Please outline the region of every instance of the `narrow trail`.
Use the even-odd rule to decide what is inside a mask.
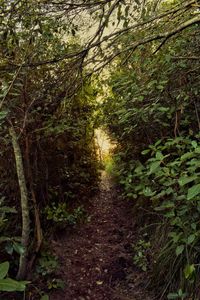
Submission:
[[[66,233],[52,242],[54,251],[59,258],[61,264],[58,275],[65,283],[65,289],[53,292],[50,297],[51,300],[59,300],[63,299],[70,300],[147,300],[153,299],[149,293],[145,291],[146,281],[144,273],[137,270],[133,265],[132,258],[133,254],[132,249],[132,244],[134,243],[133,220],[131,213],[130,203],[126,203],[119,195],[118,191],[113,185],[112,181],[106,173],[103,173],[99,194],[93,198],[89,200],[89,205],[88,212],[90,221],[75,228],[72,232]]]

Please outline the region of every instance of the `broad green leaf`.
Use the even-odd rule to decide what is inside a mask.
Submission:
[[[170,201],[167,201],[165,202],[160,206],[165,209],[167,208],[171,208],[175,207],[175,206],[174,202]]]
[[[196,175],[194,176],[183,176],[179,178],[178,182],[180,186],[184,186],[186,184],[195,180],[196,178],[197,180],[197,176]]]
[[[21,292],[19,291],[24,291],[26,287],[26,284],[30,283],[26,281],[17,281],[10,278],[5,278],[7,279],[0,279],[0,291],[5,291],[10,292],[17,291]]]
[[[192,141],[191,143],[194,148],[197,148],[198,145],[196,141]]]
[[[187,195],[184,194],[177,196],[176,199],[177,200],[181,201],[179,200],[185,200],[186,196]]]
[[[190,158],[194,157],[195,153],[193,152],[188,152],[184,154],[180,157],[181,162],[182,161],[184,161]]]
[[[164,88],[164,86],[160,85],[158,85],[157,88],[162,91]]]
[[[145,149],[147,150],[144,150],[141,152],[143,156],[144,155],[148,154],[151,150],[149,149]]]
[[[167,180],[162,184],[167,187],[174,185],[176,180],[175,179],[167,178]]]
[[[156,147],[162,143],[162,140],[160,138],[155,144]]]
[[[1,111],[0,114],[0,120],[1,120],[5,119],[8,113],[8,111]]]
[[[195,170],[195,168],[195,167],[199,167],[200,165],[200,161],[198,159],[194,158],[190,160],[187,162],[187,165],[193,166],[194,168],[194,169],[191,170]]]
[[[200,184],[195,184],[197,185],[194,185],[190,188],[188,189],[187,200],[191,200],[192,199],[199,194],[200,194]]]
[[[144,170],[144,167],[140,162],[139,165],[135,168],[134,172],[137,173],[141,173],[142,170]]]
[[[179,289],[178,292],[179,297],[185,297],[187,294],[182,291],[182,289]]]
[[[164,214],[166,216],[164,217],[171,218],[175,217],[175,213],[173,209],[172,211],[170,211]]]
[[[195,148],[195,153],[200,154],[200,147],[196,147],[198,148]]]
[[[184,274],[186,279],[190,278],[193,273],[194,273],[195,269],[195,268],[194,264],[190,264],[192,265],[186,265],[186,267],[184,269]]]
[[[176,243],[180,240],[181,236],[180,232],[178,235],[176,232],[170,232],[169,235],[169,237],[172,237],[174,243]]]
[[[182,253],[184,250],[184,245],[179,245],[176,249],[176,254],[178,257],[181,253],[182,255]]]
[[[166,191],[164,190],[162,191],[153,197],[151,198],[153,199],[157,199],[161,198],[166,195]],[[163,206],[161,209],[161,205],[160,207],[156,207],[155,210],[163,210]]]
[[[150,173],[149,174],[155,173],[155,171],[159,168],[160,164],[160,161],[156,161],[152,163],[151,162],[150,169]]]
[[[0,279],[1,279],[5,278],[8,272],[9,268],[9,262],[7,261],[5,262],[0,264]]]
[[[22,254],[24,253],[24,247],[19,243],[14,242],[13,244],[13,248],[17,253],[21,255]]]
[[[165,191],[167,195],[168,195],[174,192],[174,190],[170,187]]]
[[[156,154],[156,159],[161,160],[163,160],[164,157],[161,151],[157,151]]]
[[[153,192],[150,187],[144,187],[146,188],[142,191],[144,195],[144,196],[149,197],[153,196],[153,194],[154,196],[156,192],[155,191]]]
[[[196,237],[195,234],[191,234],[188,238],[187,240],[187,244],[190,244],[194,242],[192,241],[194,241]]]
[[[156,211],[166,210],[164,209],[168,208],[173,208],[175,205],[174,206],[174,202],[170,201],[165,201],[163,204],[155,208]]]
[[[157,109],[161,112],[168,112],[169,110],[169,108],[167,107],[160,107]]]
[[[194,231],[195,229],[196,231],[197,225],[196,223],[192,223],[191,226],[191,227]]]
[[[172,222],[170,222],[172,226],[175,226],[182,227],[182,222],[180,217],[175,217],[170,221]]]

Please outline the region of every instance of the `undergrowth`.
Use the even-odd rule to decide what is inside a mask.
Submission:
[[[200,205],[199,201],[200,193],[200,164],[199,160],[200,146],[199,135],[194,136],[178,137],[174,139],[159,140],[141,153],[144,157],[143,162],[135,160],[128,170],[121,168],[119,172],[120,178],[120,182],[124,189],[124,195],[134,202],[137,198],[136,207],[143,207],[151,217],[146,220],[146,226],[148,222],[151,229],[148,243],[142,241],[137,245],[134,260],[137,265],[146,271],[145,245],[151,246],[152,262],[151,268],[152,274],[152,283],[158,289],[163,286],[159,294],[163,296],[168,290],[168,295],[169,299],[183,299],[192,295],[198,299],[199,295],[199,270],[200,249],[199,245],[200,237]],[[174,291],[180,291],[175,294]]]

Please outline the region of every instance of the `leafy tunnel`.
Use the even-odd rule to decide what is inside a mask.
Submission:
[[[200,213],[199,197],[200,193],[200,134],[199,72],[200,44],[200,5],[198,0],[48,0],[0,0],[0,172],[0,300],[16,299],[43,300],[48,299],[89,300],[156,299],[200,299],[199,267]],[[84,271],[69,265],[69,259],[76,262],[77,247],[83,247],[79,264],[84,263]],[[85,286],[89,283],[86,295],[79,279],[89,273]],[[96,274],[101,273],[102,278],[95,275],[88,265],[94,261]],[[89,246],[93,254],[84,258]],[[73,271],[65,271],[62,266],[69,266]],[[61,252],[63,239],[66,252]],[[83,275],[74,277],[76,271]]]

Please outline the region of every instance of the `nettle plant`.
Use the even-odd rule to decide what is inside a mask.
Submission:
[[[150,200],[149,206],[151,205],[155,213],[159,220],[159,226],[165,227],[165,237],[160,249],[156,251],[155,264],[155,270],[157,279],[164,275],[168,283],[167,290],[174,289],[173,283],[178,282],[179,286],[175,287],[187,290],[189,294],[194,289],[194,285],[197,280],[197,273],[199,273],[200,246],[199,248],[200,235],[200,161],[199,157],[200,153],[200,135],[193,137],[178,137],[174,139],[168,139],[164,142],[159,140],[141,153],[148,157],[144,164],[138,161],[135,167],[122,179],[127,195],[132,198],[146,199]],[[158,236],[154,236],[155,243]]]

